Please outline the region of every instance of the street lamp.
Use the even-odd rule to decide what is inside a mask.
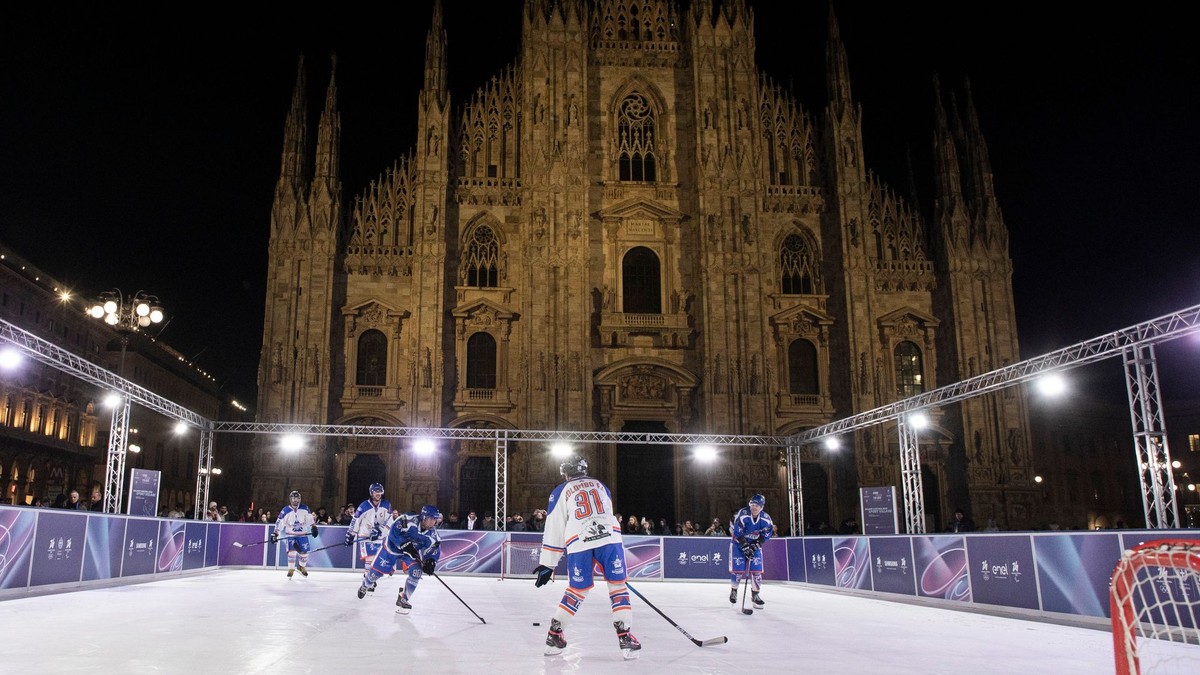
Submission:
[[[89,315],[113,327],[120,335],[121,352],[117,376],[124,379],[124,363],[130,334],[163,321],[163,310],[157,298],[140,290],[127,298],[118,288],[101,294],[99,302],[87,309]],[[129,444],[129,421],[130,403],[129,396],[122,396],[114,404],[109,437],[103,511],[107,513],[119,513],[127,449],[136,452]]]

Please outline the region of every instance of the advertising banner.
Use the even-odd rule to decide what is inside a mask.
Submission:
[[[0,589],[26,587],[28,583],[33,545],[38,511],[30,509],[17,509],[0,509]]]
[[[84,544],[86,535],[87,517],[86,512],[73,511],[69,512],[42,511],[38,515],[37,538],[35,542],[30,586],[60,583],[79,582],[81,577]]]
[[[125,577],[149,574],[154,573],[158,549],[158,543],[159,521],[151,519],[130,518],[127,524],[124,540],[121,576]]]
[[[158,554],[155,572],[159,574],[181,571],[185,544],[185,526],[188,521],[176,520],[162,520],[160,524],[158,535]]]
[[[233,523],[220,525],[220,538],[217,544],[218,556],[218,564],[224,566],[261,566],[265,564],[266,551],[271,545],[261,543],[266,541],[273,526],[254,523]]]
[[[348,546],[344,546],[346,527],[335,525],[318,526],[318,537],[309,539],[311,553],[308,560],[307,568],[346,569],[351,569],[356,558],[359,547],[357,543]]]
[[[157,515],[157,510],[161,473],[155,470],[132,468],[130,478],[130,487],[127,509],[127,515],[153,517]]]
[[[88,518],[85,554],[83,566],[83,581],[92,581],[112,579],[121,577],[121,569],[123,545],[127,522],[126,518],[114,515],[89,514]]]
[[[788,563],[787,570],[789,580],[802,583],[807,582],[804,549],[804,540],[800,538],[789,538],[784,541],[786,546]]]
[[[762,547],[762,554],[764,567],[763,578],[767,580],[786,581],[788,570],[787,547],[783,539],[773,539],[764,543]]]
[[[1043,610],[1098,617],[1110,617],[1109,584],[1114,561],[1120,557],[1120,542],[1117,533],[1096,533],[1034,535],[1034,546]]]
[[[202,521],[188,521],[184,529],[185,539],[182,565],[182,569],[187,570],[202,569],[204,566],[205,546],[208,524]]]
[[[873,587],[874,591],[915,595],[916,591],[915,568],[911,540],[907,537],[872,537],[869,542]]]
[[[626,551],[627,578],[632,579],[662,579],[662,549],[660,537],[642,536],[624,536],[623,540]]]
[[[690,537],[668,537],[663,540],[664,577],[670,579],[729,579],[729,555],[731,540],[727,537]]]
[[[971,602],[972,598],[969,578],[967,572],[967,556],[963,537],[959,535],[915,535],[911,537],[916,568],[917,596]]]
[[[832,539],[833,549],[834,573],[837,587],[842,588],[870,590],[871,588],[869,540],[865,537],[836,537]]]
[[[506,536],[504,532],[454,530],[438,531],[441,536],[441,554],[438,566],[448,572],[488,574],[500,575],[500,558],[501,548]],[[540,542],[540,534],[536,539]]]
[[[204,559],[204,567],[212,567],[217,565],[218,557],[220,533],[220,526],[216,523],[208,523],[206,530],[206,537]]]
[[[864,535],[889,534],[898,534],[898,518],[896,506],[896,492],[894,486],[860,488],[860,500],[862,531]]]
[[[997,536],[974,536],[966,539],[973,601],[982,603],[1039,610],[1039,603],[1031,539],[1029,535],[1001,535]]]
[[[804,562],[806,579],[808,583],[832,586],[836,586],[833,547],[833,539],[823,537],[805,537],[804,542]]]

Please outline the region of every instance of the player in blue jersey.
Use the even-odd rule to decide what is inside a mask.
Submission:
[[[359,555],[364,564],[364,568],[370,567],[382,544],[382,533],[391,517],[391,507],[388,500],[383,499],[384,489],[380,483],[372,483],[369,488],[369,498],[360,504],[347,528],[344,542],[346,546],[351,546],[357,538],[359,545]],[[371,538],[372,532],[380,533],[375,539]],[[369,590],[374,590],[373,584]]]
[[[440,536],[436,528],[443,516],[435,505],[427,505],[422,507],[419,513],[404,513],[391,522],[379,552],[365,572],[357,594],[360,599],[373,589],[378,579],[385,575],[390,575],[398,568],[407,574],[407,578],[397,597],[398,614],[408,614],[412,607],[410,601],[423,574],[433,574],[440,554]]]
[[[287,576],[290,580],[297,569],[304,576],[308,576],[306,566],[310,549],[308,536],[317,537],[318,531],[315,519],[308,506],[301,503],[301,494],[294,490],[289,495],[289,504],[280,511],[271,539],[273,543],[285,538],[288,561]]]
[[[774,533],[773,521],[765,511],[765,496],[756,493],[749,501],[748,506],[741,509],[734,516],[731,524],[730,569],[732,589],[729,598],[730,602],[736,604],[738,582],[749,574],[752,585],[752,601],[755,607],[761,609],[765,604],[760,596],[763,567],[761,547]]]
[[[615,518],[610,490],[599,480],[586,476],[587,462],[579,456],[572,456],[560,464],[560,472],[566,480],[551,493],[546,519],[539,565],[535,570],[537,588],[544,585],[553,577],[554,567],[566,553],[569,582],[552,620],[546,641],[545,655],[559,655],[567,645],[562,628],[575,614],[594,584],[593,573],[598,567],[607,582],[612,614],[620,648],[625,659],[637,658],[641,645],[631,631],[632,611],[626,580],[625,554],[622,542],[621,525]]]

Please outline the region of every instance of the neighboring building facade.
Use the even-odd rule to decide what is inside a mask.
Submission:
[[[452,110],[440,2],[429,31],[414,150],[347,201],[338,170],[341,130],[335,77],[329,81],[312,154],[308,143],[306,76],[302,61],[285,130],[281,172],[275,193],[257,411],[262,422],[787,435],[1019,361],[1007,231],[994,193],[987,151],[970,97],[947,107],[936,93],[935,199],[929,220],[867,168],[861,121],[836,20],[830,16],[825,68],[828,99],[812,113],[755,67],[753,13],[742,0],[693,2],[685,12],[661,0],[526,2],[519,56],[468,100]],[[390,441],[325,437],[291,456],[260,440],[255,450],[254,497],[260,503],[281,503],[289,489],[300,489],[311,504],[358,501],[371,481],[382,480],[401,509],[433,501],[447,511],[492,510],[494,448],[491,442],[450,442],[432,459],[420,459]],[[1041,496],[1032,479],[1027,410],[1021,388],[945,407],[921,438],[929,528],[934,529],[960,504],[1009,528],[1029,527]],[[779,449],[725,450],[717,467],[695,466],[686,447],[628,445],[583,448],[595,473],[610,482],[622,513],[703,521],[733,513],[754,492],[764,493],[783,528],[787,486]],[[895,427],[857,431],[838,454],[803,448],[805,513],[833,524],[858,511],[858,486],[901,485]],[[539,509],[558,478],[542,447],[509,446],[507,497],[511,510]]]
[[[37,497],[51,504],[58,496],[78,489],[82,502],[89,502],[94,487],[104,488],[111,413],[102,403],[105,392],[65,372],[27,358],[13,370],[0,373],[0,492],[4,504],[32,504]],[[7,247],[0,244],[0,318],[120,375],[121,341],[117,331],[83,311],[94,299],[64,296],[65,286]],[[193,509],[200,443],[196,431],[179,437],[174,431],[174,422],[135,403],[131,408],[129,445],[140,447],[140,452],[127,454],[125,484],[128,491],[128,471],[135,467],[162,471],[159,503],[165,507],[182,504],[186,513]],[[125,378],[207,418],[216,419],[228,414],[224,399],[213,379],[187,364],[181,354],[139,332],[130,333],[123,366]],[[214,456],[229,456],[223,448],[239,441],[218,436],[214,440]],[[240,496],[248,493],[248,478]]]

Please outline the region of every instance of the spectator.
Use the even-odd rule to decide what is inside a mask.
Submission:
[[[478,520],[476,512],[470,511],[462,525],[462,529],[466,530],[477,531],[482,529],[482,522]]]
[[[167,518],[173,518],[178,519],[184,517],[183,504],[177,502],[174,507],[174,508],[168,511]]]
[[[999,531],[999,527],[992,518],[989,518],[985,527],[983,531]],[[1122,521],[1118,521],[1119,524]]]
[[[220,506],[218,510],[221,522],[233,522],[233,516],[229,512],[228,506]]]
[[[655,534],[655,528],[653,523],[647,518],[644,516],[641,520],[641,534],[651,536]]]
[[[251,523],[255,522],[255,514],[253,509],[248,507],[243,513],[241,517],[239,518],[239,522],[247,523]]]
[[[208,508],[203,519],[210,521],[220,521],[220,517],[217,502],[209,502]]]
[[[104,506],[102,492],[99,486],[93,486],[91,493],[91,498],[88,510],[94,512],[103,512]]]
[[[160,518],[166,518],[168,513],[167,507],[164,505],[159,507],[158,516]]]
[[[61,493],[55,496],[52,506],[52,508],[65,508],[67,497],[66,493]]]
[[[851,516],[842,521],[837,532],[840,534],[859,534],[859,528],[857,520],[855,516]]]
[[[546,511],[539,509],[534,511],[533,516],[528,524],[528,531],[540,532],[544,532],[545,527]]]
[[[80,501],[80,493],[76,490],[71,490],[68,495],[64,504],[62,507],[69,510],[85,510],[84,506]]]
[[[513,516],[513,521],[508,527],[509,531],[520,532],[528,531],[522,515],[519,513]]]
[[[705,530],[704,535],[707,536],[728,536],[727,532],[718,518],[714,518],[710,526]]]
[[[259,523],[273,523],[269,513],[264,511],[265,512],[260,513],[259,518]]]
[[[35,497],[32,502],[31,506],[38,508],[47,507],[48,505],[45,500],[40,497]]]
[[[699,534],[696,530],[691,520],[685,520],[683,526],[683,530],[682,534],[685,536],[695,536]]]
[[[672,529],[665,518],[660,518],[656,529],[654,533],[657,534],[667,536],[673,533]]]
[[[451,512],[445,522],[443,529],[461,529],[462,525],[458,512]]]
[[[337,520],[337,525],[342,525],[349,526],[353,521],[356,510],[356,506],[353,503],[345,505],[342,509]]]
[[[324,525],[333,524],[333,520],[324,507],[319,507],[315,515],[316,521],[318,525]]]
[[[494,531],[496,528],[494,517],[491,512],[486,512],[480,529],[484,531]]]
[[[632,534],[641,534],[642,529],[640,522],[636,515],[631,514],[622,529],[627,533]]]
[[[946,532],[972,532],[976,530],[975,524],[972,519],[966,516],[963,510],[960,508],[955,510],[953,518],[946,528]]]

